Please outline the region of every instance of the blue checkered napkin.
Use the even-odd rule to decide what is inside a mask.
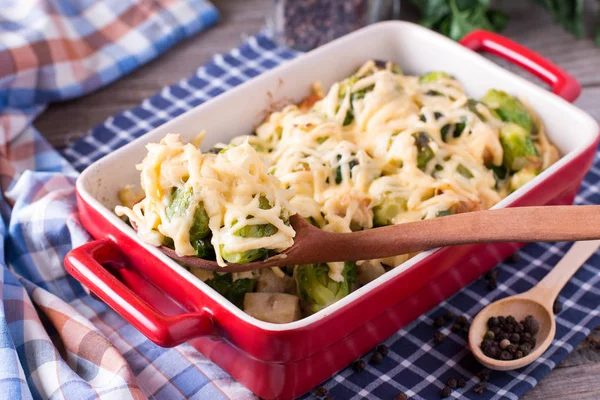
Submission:
[[[476,281],[450,299],[395,334],[385,342],[390,347],[390,353],[379,366],[368,365],[364,372],[354,373],[349,367],[322,384],[336,399],[391,399],[401,390],[411,398],[436,399],[449,377],[464,378],[468,386],[454,392],[453,396],[478,399],[518,398],[531,388],[574,349],[600,322],[600,255],[594,255],[566,286],[559,297],[564,309],[558,316],[556,340],[544,356],[526,368],[511,372],[492,372],[489,384],[482,394],[475,393],[473,389],[480,381],[474,376],[482,370],[467,348],[466,334],[462,333],[451,333],[448,325],[441,331],[448,336],[441,345],[432,346],[433,319],[447,310],[472,318],[481,308],[498,299],[525,291],[542,279],[561,258],[571,245],[564,243],[552,244],[531,244],[522,249],[520,263],[499,265],[498,289],[490,291],[483,280]],[[208,64],[198,69],[195,75],[163,90],[137,107],[120,113],[94,129],[85,137],[64,151],[64,155],[79,170],[126,143],[187,110],[243,82],[296,56],[295,52],[275,45],[267,36],[261,34],[251,38],[241,46],[227,54],[217,56]],[[577,204],[600,204],[597,185],[600,180],[600,159],[596,156],[595,165],[587,176],[576,200]]]

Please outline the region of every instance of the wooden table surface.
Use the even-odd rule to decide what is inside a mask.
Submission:
[[[264,26],[265,16],[272,0],[214,0],[221,13],[220,23],[211,29],[181,43],[162,56],[116,82],[86,97],[50,106],[35,122],[36,127],[56,148],[64,147],[84,134],[92,127],[118,111],[132,107],[162,88],[192,74],[196,68],[209,60],[215,53],[224,52],[238,45],[245,36],[254,34]],[[590,113],[596,120],[600,120],[600,48],[595,47],[591,40],[576,40],[552,22],[552,18],[539,8],[528,2],[503,2],[504,8],[511,16],[511,21],[503,34],[538,52],[559,65],[575,76],[583,85],[583,93],[575,104]],[[528,400],[565,399],[600,399],[600,348],[587,339],[532,390],[524,398]],[[600,340],[600,326],[589,336]],[[402,17],[414,20],[414,15],[409,12]],[[527,75],[508,66],[518,74]]]

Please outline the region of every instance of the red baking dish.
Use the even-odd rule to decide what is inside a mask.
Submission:
[[[457,76],[471,96],[478,97],[491,87],[503,89],[527,100],[540,115],[551,139],[564,156],[558,162],[494,207],[572,203],[584,176],[592,162],[598,141],[598,126],[591,117],[570,104],[580,94],[580,86],[570,75],[542,57],[499,35],[479,30],[465,37],[460,44],[419,26],[404,22],[385,22],[367,27],[289,62],[195,108],[96,162],[82,173],[76,184],[81,221],[96,240],[71,251],[64,260],[68,271],[155,343],[166,347],[188,342],[259,396],[266,398],[292,398],[302,394],[339,370],[408,323],[481,275],[517,249],[520,244],[467,245],[424,252],[333,305],[303,320],[281,325],[266,323],[250,317],[158,250],[141,242],[133,231],[113,213],[118,191],[123,185],[139,183],[139,175],[134,166],[145,154],[144,144],[159,140],[168,132],[180,133],[188,141],[204,128],[209,134],[204,145],[209,146],[252,131],[273,104],[300,100],[307,95],[313,82],[320,81],[326,86],[350,74],[367,59],[395,60],[407,73],[418,74],[433,70],[443,70]],[[531,72],[550,86],[553,94],[500,67],[474,52],[487,50]]]

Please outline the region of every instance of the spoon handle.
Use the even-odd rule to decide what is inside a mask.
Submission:
[[[559,262],[538,284],[527,293],[528,297],[534,297],[550,309],[556,298],[563,287],[581,266],[597,251],[600,246],[600,240],[576,242]]]
[[[466,244],[494,242],[539,242],[572,241],[600,239],[600,206],[543,206],[541,207],[518,207],[465,213],[416,222],[412,222],[375,229],[350,233],[336,234],[330,233],[326,239],[315,237],[312,246],[324,261],[355,260],[381,258],[427,250],[439,247]]]

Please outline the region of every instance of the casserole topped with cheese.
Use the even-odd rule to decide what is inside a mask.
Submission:
[[[121,194],[123,205],[116,208],[117,214],[128,218],[136,227],[141,238],[149,244],[170,246],[180,255],[191,255],[223,262],[243,263],[265,258],[293,245],[294,232],[287,220],[296,212],[318,228],[338,232],[347,232],[489,208],[529,181],[559,158],[558,151],[547,139],[542,123],[525,102],[499,90],[491,90],[480,100],[470,98],[456,79],[444,72],[433,72],[420,76],[404,75],[396,64],[368,61],[352,76],[332,85],[326,93],[316,84],[311,95],[302,102],[273,113],[251,135],[234,138],[229,144],[220,144],[205,154],[198,149],[204,134],[194,143],[183,143],[178,135],[168,134],[160,143],[148,145],[148,154],[139,166],[143,193],[137,195],[128,187]],[[410,254],[388,259],[290,266],[240,274],[216,274],[193,270],[194,274],[255,317],[272,322],[289,322],[325,307],[408,259]]]

